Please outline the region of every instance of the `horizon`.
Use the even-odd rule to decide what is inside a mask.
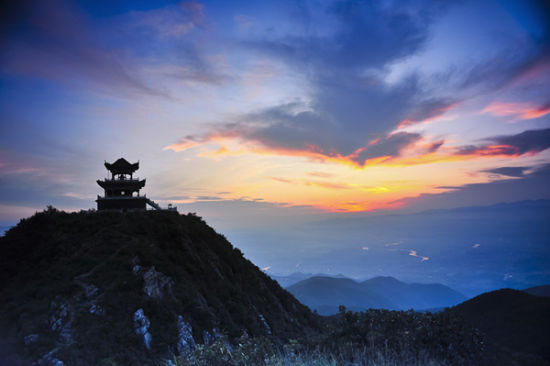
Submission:
[[[51,205],[69,212],[95,208],[95,196],[103,192],[95,180],[105,177],[104,161],[112,162],[121,157],[141,164],[137,175],[148,180],[142,192],[163,206],[173,203],[181,213],[196,212],[260,268],[269,273],[341,273],[351,278],[391,276],[405,282],[442,283],[468,296],[504,287],[521,289],[550,282],[550,160],[550,7],[546,1],[472,0],[452,2],[426,1],[414,2],[270,1],[251,4],[245,1],[126,1],[54,0],[50,2],[3,4],[0,106],[4,112],[0,129],[0,230]]]

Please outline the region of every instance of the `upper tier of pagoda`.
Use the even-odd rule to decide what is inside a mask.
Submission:
[[[97,180],[97,182],[102,188],[106,190],[106,196],[114,196],[121,195],[125,196],[132,195],[132,192],[138,191],[144,187],[146,180],[144,179],[140,180],[131,178],[130,179],[122,178],[120,179],[113,179]]]
[[[127,174],[132,175],[139,167],[139,162],[134,163],[130,163],[123,158],[120,158],[113,163],[105,162],[105,166],[113,175],[123,174]]]

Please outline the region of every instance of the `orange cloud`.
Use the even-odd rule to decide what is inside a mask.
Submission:
[[[325,178],[329,178],[334,177],[334,174],[327,173],[323,172],[319,172],[315,171],[313,172],[309,172],[308,175],[315,177]]]
[[[270,179],[283,183],[294,183],[294,181],[293,180],[277,177],[270,177]]]
[[[529,119],[533,119],[538,118],[550,113],[550,105],[539,106],[537,107],[530,103],[516,103],[512,102],[508,103],[497,102],[493,102],[486,107],[479,113],[488,113],[497,116],[512,116],[516,119],[524,120]]]
[[[277,155],[299,157],[322,163],[325,162],[346,165],[355,169],[361,169],[366,167],[379,166],[392,166],[396,167],[445,162],[475,159],[480,157],[515,156],[522,155],[514,146],[506,145],[494,145],[477,147],[459,148],[448,147],[439,151],[434,151],[433,144],[441,146],[441,142],[422,146],[416,150],[412,156],[404,156],[402,157],[389,155],[376,157],[365,160],[362,164],[357,161],[357,155],[365,148],[361,148],[348,155],[344,155],[336,154],[328,156],[322,153],[317,149],[311,146],[309,150],[290,149],[252,145],[234,152],[223,145],[215,151],[209,152],[202,152],[200,156],[208,157],[241,155],[246,152],[263,155]],[[198,143],[193,141],[184,141],[164,147],[164,150],[171,150],[179,152],[211,142],[221,139],[217,137],[211,140]],[[310,185],[316,185],[312,181]]]
[[[354,190],[373,193],[377,194],[382,193],[386,193],[392,191],[388,188],[383,186],[367,186],[356,184],[338,183],[322,181],[314,180],[294,180],[285,178],[277,177],[269,177],[270,179],[281,183],[294,184],[302,184],[306,186],[332,189],[341,190]]]
[[[384,138],[371,140],[367,145],[359,148],[347,155],[343,155],[334,150],[327,152],[320,147],[312,144],[307,144],[301,148],[292,148],[270,145],[259,140],[246,138],[248,129],[236,128],[213,133],[198,138],[191,136],[177,143],[165,147],[164,150],[183,151],[195,147],[212,143],[220,145],[216,151],[202,152],[200,156],[216,157],[241,155],[246,153],[300,157],[321,163],[325,162],[346,165],[355,169],[361,169],[372,166],[408,166],[433,163],[470,160],[485,157],[516,157],[524,155],[533,155],[550,148],[550,129],[530,130],[514,135],[496,136],[486,139],[487,144],[464,146],[444,146],[445,141],[426,142],[420,134],[404,132],[393,133]],[[237,146],[237,150],[230,150],[226,145]]]
[[[351,187],[345,184],[333,183],[329,182],[315,181],[309,181],[307,180],[303,183],[307,186],[311,186],[327,188],[334,189],[350,189]]]

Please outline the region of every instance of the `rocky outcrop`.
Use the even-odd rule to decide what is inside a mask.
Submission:
[[[271,335],[271,329],[267,322],[262,314],[260,314],[257,316],[261,319],[260,320],[265,328],[267,334],[270,335]]]
[[[141,308],[134,313],[134,327],[136,335],[142,336],[144,344],[147,349],[151,348],[152,335],[149,333],[150,322],[149,318],[145,315],[143,309]]]
[[[143,289],[146,295],[152,298],[159,299],[166,295],[171,294],[173,282],[171,278],[158,271],[156,271],[154,266],[150,268],[150,269],[143,273],[144,287]]]
[[[196,344],[192,333],[192,329],[191,325],[187,322],[185,322],[183,316],[178,315],[177,321],[178,337],[177,344],[177,348],[178,354],[182,354],[194,348],[195,348]]]
[[[74,318],[74,310],[70,304],[65,302],[58,303],[54,300],[51,305],[53,309],[49,319],[50,325],[51,330],[57,334],[59,343],[66,345],[70,345],[74,343],[72,332],[72,325]]]

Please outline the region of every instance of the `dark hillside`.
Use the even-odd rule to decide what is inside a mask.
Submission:
[[[550,364],[550,298],[537,297],[518,290],[504,289],[496,291],[485,293],[452,308],[452,312],[462,317],[489,337],[494,342],[513,351],[541,356]]]
[[[145,212],[95,212],[65,213],[50,209],[21,222],[0,238],[0,331],[0,350],[13,349],[29,364],[35,361],[45,365],[61,360],[68,365],[94,365],[111,360],[123,364],[148,364],[158,359],[183,352],[195,343],[209,343],[223,332],[232,338],[247,334],[251,336],[270,336],[276,339],[284,340],[315,326],[316,318],[309,310],[243,256],[241,252],[194,214],[182,215],[172,212],[151,211]]]
[[[550,297],[550,285],[541,285],[539,286],[531,287],[523,290],[523,291],[535,296],[546,297]]]

